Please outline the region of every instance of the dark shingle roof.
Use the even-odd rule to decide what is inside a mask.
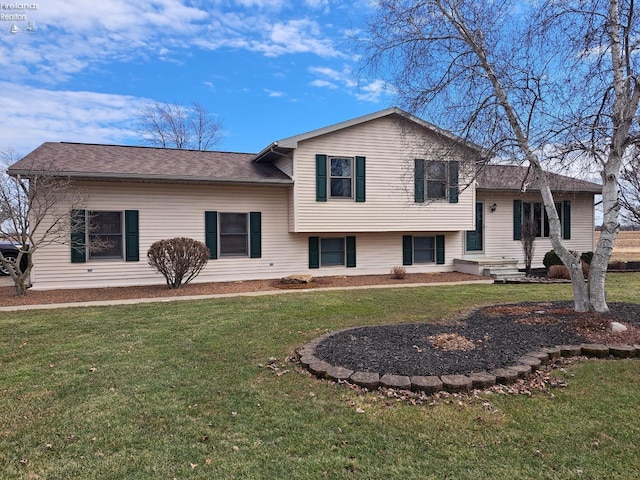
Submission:
[[[491,190],[516,191],[521,191],[523,187],[523,182],[526,186],[526,191],[540,191],[532,171],[527,176],[528,168],[526,167],[507,165],[485,165],[476,177],[478,189]],[[547,177],[549,181],[552,191],[559,192],[587,192],[596,194],[601,193],[602,189],[601,185],[591,182],[553,173],[547,172]]]
[[[292,185],[292,179],[272,165],[253,162],[254,154],[211,151],[195,151],[146,147],[46,142],[9,168],[9,174],[27,174],[39,171],[46,171],[70,177],[93,179],[179,182],[226,183],[258,183]]]

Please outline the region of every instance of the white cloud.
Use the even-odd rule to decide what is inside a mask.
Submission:
[[[287,54],[302,53],[311,53],[323,57],[338,57],[343,55],[334,47],[332,40],[322,35],[321,30],[317,22],[306,19],[296,19],[285,22],[278,22],[272,25],[268,30],[268,35],[263,38],[255,40],[250,43],[250,49],[264,53],[266,56],[273,57]]]
[[[339,87],[334,83],[330,82],[326,80],[322,80],[318,79],[311,82],[309,84],[315,87],[322,88],[336,89]]]
[[[341,72],[331,68],[327,67],[310,67],[309,70],[310,72],[319,76],[325,77],[329,78],[333,80],[344,80],[345,76],[350,74],[350,70],[345,70]]]
[[[137,137],[135,130],[135,113],[147,100],[129,96],[73,91],[56,91],[34,88],[0,81],[0,89],[5,96],[0,108],[4,128],[0,129],[0,150],[12,145],[18,152],[26,154],[44,141],[73,141],[89,143],[117,143]]]
[[[331,37],[332,31],[325,31],[315,18],[307,17],[313,10],[326,7],[324,0],[307,0],[307,7],[295,8],[281,0],[235,0],[235,10],[230,10],[227,2],[188,2],[184,0],[112,0],[88,4],[85,0],[50,0],[40,3],[39,9],[30,14],[37,24],[39,30],[33,34],[0,36],[0,43],[6,52],[0,57],[0,67],[7,73],[4,79],[20,81],[29,75],[34,82],[54,84],[68,81],[76,74],[89,68],[113,62],[124,62],[158,56],[165,61],[180,58],[186,50],[196,47],[212,50],[226,47],[257,52],[269,57],[306,53],[327,58],[344,57]],[[274,22],[273,10],[288,9],[277,16],[280,21]]]
[[[350,67],[344,67],[341,71],[327,67],[309,67],[309,72],[316,75],[318,78],[310,82],[310,85],[320,88],[336,89],[340,86],[356,97],[358,100],[370,102],[379,102],[382,96],[393,93],[393,88],[388,84],[382,80],[376,80],[366,83],[358,84],[354,77],[353,72]]]
[[[287,95],[283,92],[279,91],[275,91],[268,89],[263,90],[268,94],[269,97],[278,98],[286,96]]]
[[[329,0],[305,0],[304,3],[310,8],[318,10],[322,9],[326,11],[328,11],[329,7]]]
[[[248,8],[259,8],[263,9],[268,8],[278,10],[282,8],[284,3],[284,0],[235,0],[236,4]]]
[[[357,92],[355,95],[359,100],[371,102],[378,102],[383,95],[391,94],[393,90],[391,86],[382,80],[373,80],[370,84],[365,85],[360,88],[361,92]]]

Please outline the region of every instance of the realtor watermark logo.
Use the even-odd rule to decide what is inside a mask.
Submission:
[[[27,33],[33,33],[37,31],[37,27],[35,21],[30,18],[31,13],[39,9],[39,3],[18,3],[0,2],[0,22],[4,21],[11,22],[8,31],[12,34],[17,34],[22,32]]]

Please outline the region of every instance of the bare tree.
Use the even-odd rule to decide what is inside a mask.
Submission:
[[[530,276],[531,272],[532,262],[535,249],[535,240],[539,233],[539,223],[534,221],[531,217],[526,217],[522,226],[521,237],[521,241],[523,248],[525,263],[525,270],[526,276]]]
[[[0,235],[16,245],[19,249],[19,253],[14,263],[0,254],[0,261],[13,280],[17,296],[26,295],[28,282],[33,264],[33,255],[40,247],[58,243],[69,243],[71,230],[78,227],[71,224],[70,209],[79,208],[86,202],[85,196],[77,190],[72,188],[70,179],[57,175],[53,169],[38,167],[19,175],[11,176],[6,173],[6,167],[18,160],[19,156],[12,147],[0,153],[4,171],[0,180]]]
[[[223,125],[221,121],[215,119],[201,103],[194,101],[189,108],[177,103],[156,103],[144,106],[138,113],[139,132],[145,141],[150,145],[165,148],[187,149],[204,151],[210,150],[221,141]]]
[[[507,1],[479,2],[474,0],[379,0],[377,14],[369,24],[364,42],[367,67],[388,76],[409,109],[419,112],[431,112],[445,128],[488,148],[497,156],[515,159],[529,165],[538,184],[549,221],[551,245],[570,271],[576,310],[606,312],[608,308],[605,298],[605,274],[618,230],[618,176],[625,153],[633,141],[632,124],[637,114],[640,93],[634,57],[638,45],[637,18],[633,0],[585,0],[580,2],[557,0],[536,3]],[[591,265],[588,286],[584,282],[580,260],[563,245],[560,219],[543,165],[549,145],[572,145],[564,152],[574,154],[579,150],[598,163],[603,182],[603,230]]]

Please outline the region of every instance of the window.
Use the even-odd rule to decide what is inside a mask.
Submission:
[[[246,213],[220,213],[219,217],[220,247],[220,256],[248,256],[248,222]]]
[[[320,238],[320,266],[326,266],[345,265],[345,245],[344,238]]]
[[[113,211],[99,211],[71,210],[71,263],[83,263],[88,260],[115,259],[123,259],[127,261],[139,261],[139,216],[137,210]]]
[[[447,162],[439,161],[430,161],[426,163],[426,197],[430,199],[447,199]]]
[[[413,259],[414,263],[435,263],[435,237],[413,237],[414,246],[413,253]]]
[[[314,269],[322,267],[343,266],[350,268],[356,267],[356,237],[352,236],[327,238],[322,238],[313,236],[309,238],[309,268]]]
[[[366,202],[366,159],[364,156],[346,157],[339,156],[333,157],[329,157],[325,154],[316,154],[316,202],[325,202],[329,199],[351,199],[357,202]]]
[[[541,202],[526,202],[519,200],[514,200],[514,231],[513,240],[522,240],[522,228],[528,220],[536,226],[536,237],[541,238],[548,238],[550,235],[549,219],[546,213],[544,206]],[[562,239],[571,239],[571,227],[570,225],[571,201],[563,201],[555,204],[556,210],[560,219]]]
[[[122,212],[116,211],[88,211],[88,234],[89,240],[88,245],[89,259],[123,259],[123,235]]]
[[[220,256],[230,257],[237,256],[248,256],[252,258],[261,258],[262,248],[261,231],[262,217],[261,212],[237,213],[219,213],[215,211],[205,211],[205,243],[209,250],[211,259],[216,259]]]
[[[527,222],[532,222],[536,229],[536,237],[540,237],[543,236],[542,221],[543,223],[543,210],[541,202],[522,202],[522,223],[523,227]],[[549,234],[548,229],[548,219],[545,212],[544,218],[546,221],[547,228],[544,236],[548,237]]]
[[[403,265],[409,265],[426,263],[445,264],[445,235],[438,235],[426,237],[421,236],[403,235],[402,240],[402,253]]]
[[[414,168],[415,184],[415,203],[425,203],[425,199],[432,200],[447,200],[451,203],[458,203],[458,183],[459,161],[428,161],[421,159],[416,159]]]
[[[352,159],[343,157],[332,157],[330,160],[330,198],[352,198]]]

